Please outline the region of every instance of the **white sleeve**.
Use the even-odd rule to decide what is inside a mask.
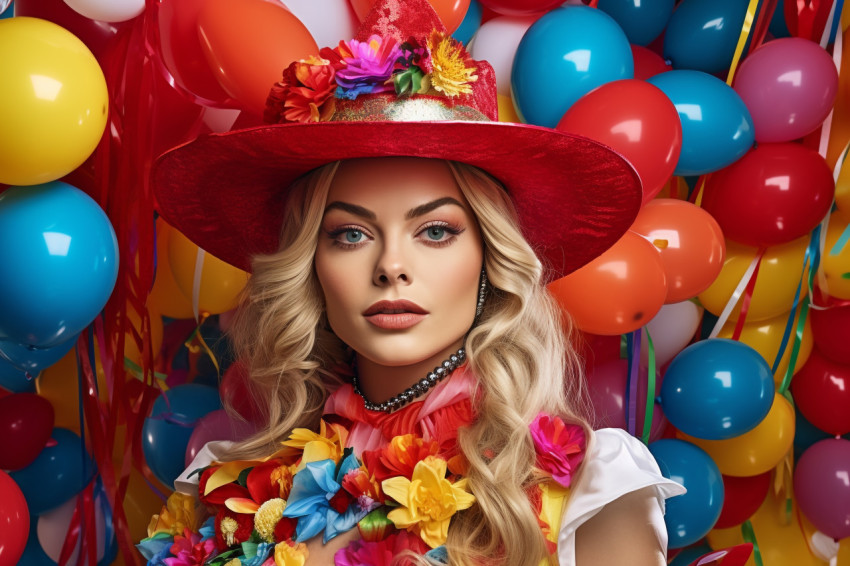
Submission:
[[[663,477],[657,464],[646,446],[623,430],[609,428],[595,431],[578,481],[572,487],[559,532],[558,541],[558,559],[560,566],[575,566],[575,533],[579,527],[598,513],[606,505],[627,494],[654,485],[658,504],[654,506],[650,521],[663,548],[667,547],[667,533],[663,518],[665,499],[685,493],[685,487]]]
[[[197,498],[200,475],[195,473],[198,469],[206,467],[215,462],[227,461],[229,458],[227,456],[230,450],[235,443],[231,441],[211,441],[206,444],[196,455],[191,463],[178,477],[174,482],[174,489],[179,492]]]

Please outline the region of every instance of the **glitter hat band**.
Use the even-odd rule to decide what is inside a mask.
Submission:
[[[586,138],[537,126],[497,122],[496,78],[488,62],[472,60],[463,47],[450,39],[427,0],[377,0],[356,38],[289,66],[271,90],[265,118],[275,124],[200,137],[163,155],[155,165],[152,179],[160,213],[172,225],[209,253],[250,272],[252,255],[276,251],[289,186],[295,179],[322,165],[341,159],[398,156],[408,156],[461,161],[486,171],[502,183],[514,202],[523,232],[549,270],[549,279],[559,278],[593,259],[613,244],[630,226],[642,202],[640,180],[629,162],[609,148]]]

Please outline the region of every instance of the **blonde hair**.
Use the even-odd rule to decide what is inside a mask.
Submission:
[[[469,461],[468,482],[478,504],[454,516],[446,544],[452,564],[465,565],[495,562],[520,566],[535,566],[549,553],[527,490],[542,479],[535,474],[535,455],[528,424],[542,411],[586,426],[578,356],[567,340],[572,328],[542,284],[543,267],[521,234],[509,195],[495,180],[480,170],[462,163],[448,163],[479,224],[484,244],[485,267],[490,284],[483,313],[465,341],[469,367],[481,385],[473,401],[478,418],[458,433],[459,448]],[[340,341],[331,333],[324,318],[322,293],[312,265],[328,191],[338,162],[319,169],[297,182],[291,189],[279,252],[254,259],[252,276],[231,329],[237,354],[248,364],[253,396],[266,411],[268,426],[234,450],[235,459],[269,455],[295,426],[316,427],[327,394],[326,385],[339,380],[331,371],[345,356]]]

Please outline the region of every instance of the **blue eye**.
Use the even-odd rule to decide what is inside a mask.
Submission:
[[[345,231],[345,239],[347,243],[359,243],[362,239],[364,235],[362,231],[354,229],[349,229]]]
[[[427,235],[429,239],[436,241],[442,240],[445,236],[446,230],[443,226],[432,226],[427,229]]]

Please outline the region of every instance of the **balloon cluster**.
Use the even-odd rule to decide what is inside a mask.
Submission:
[[[449,29],[496,72],[500,119],[549,127],[601,141],[629,159],[643,184],[643,204],[628,233],[600,257],[548,287],[582,332],[588,383],[597,426],[619,426],[645,439],[664,473],[687,486],[688,494],[669,501],[666,518],[671,549],[699,545],[681,552],[682,559],[757,538],[766,564],[821,564],[808,550],[816,529],[831,541],[850,537],[850,487],[840,481],[850,470],[850,360],[846,341],[850,333],[850,167],[840,167],[850,132],[850,98],[829,51],[841,56],[840,13],[827,25],[830,3],[760,2],[753,14],[741,0],[574,1],[550,0],[429,0]],[[200,135],[259,124],[269,87],[288,64],[353,35],[371,0],[239,0],[15,0],[13,8],[0,0],[0,48],[11,55],[0,60],[0,266],[0,470],[1,497],[0,566],[20,562],[50,565],[84,554],[109,564],[119,548],[128,563],[163,492],[208,441],[243,438],[258,420],[240,363],[219,367],[204,332],[224,330],[248,275],[209,255],[155,215],[147,175],[157,154]],[[95,517],[76,547],[63,543],[88,516]],[[220,408],[224,396],[249,424],[240,425]]]

